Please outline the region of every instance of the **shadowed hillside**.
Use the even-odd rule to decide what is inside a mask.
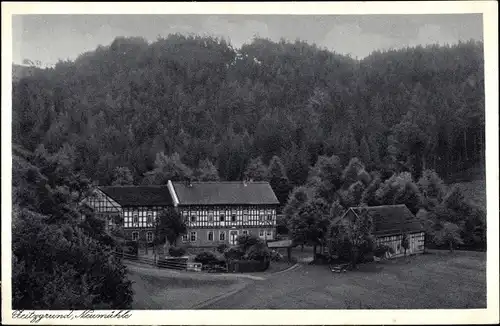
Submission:
[[[193,171],[204,161],[215,167],[223,180],[241,180],[249,161],[258,157],[267,165],[274,155],[282,160],[288,177],[293,185],[303,184],[310,168],[320,155],[338,155],[343,166],[353,157],[359,157],[371,169],[394,171],[410,171],[417,179],[423,169],[434,169],[444,178],[482,162],[484,157],[483,43],[471,42],[450,46],[428,46],[374,53],[360,61],[302,42],[274,42],[259,38],[237,50],[224,41],[208,37],[172,35],[150,43],[140,38],[117,38],[108,46],[83,54],[74,61],[60,62],[53,68],[31,73],[23,72],[15,73],[22,78],[13,86],[13,141],[32,151],[41,144],[54,153],[66,143],[70,144],[83,170],[103,184],[111,183],[113,169],[122,165],[130,170],[136,183],[141,183],[145,173],[154,169],[157,153],[177,154],[180,161]]]

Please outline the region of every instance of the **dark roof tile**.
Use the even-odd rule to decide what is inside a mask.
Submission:
[[[371,216],[373,220],[374,226],[373,234],[378,236],[400,234],[404,231],[410,233],[423,231],[423,227],[407,207],[406,205],[387,205],[383,206],[361,207],[355,207],[351,208],[356,214],[360,214],[362,210],[366,210]]]
[[[122,206],[171,206],[174,204],[167,186],[106,186],[104,187],[99,187],[100,190],[113,199]]]
[[[268,182],[193,182],[190,184],[183,182],[173,182],[173,186],[179,201],[179,205],[231,205],[244,204],[248,205],[259,204],[267,204],[272,205],[279,204],[277,197]]]

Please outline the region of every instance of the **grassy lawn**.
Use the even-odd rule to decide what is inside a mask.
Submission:
[[[429,254],[395,260],[377,264],[373,263],[361,265],[359,270],[343,274],[331,273],[327,266],[302,265],[302,268],[283,273],[247,288],[243,291],[204,308],[207,309],[250,309],[255,308],[270,309],[383,309],[482,308],[486,307],[486,287],[485,254],[476,252],[456,252],[452,254],[445,252],[434,252]]]
[[[230,295],[203,307],[203,309],[374,309],[415,309],[452,308],[457,309],[486,307],[486,253],[457,251],[453,253],[434,250],[427,254],[374,263],[360,265],[358,270],[345,273],[332,273],[327,266],[302,264],[297,268],[277,274],[269,273],[285,269],[291,265],[287,263],[272,263],[269,271],[260,274],[262,278],[254,279],[239,278],[233,274],[228,275],[210,276],[204,273],[168,272],[151,268],[129,267],[129,277],[134,283],[134,309],[188,309],[198,304],[245,287],[242,291]],[[307,257],[312,255],[312,248],[305,247],[303,253],[299,247],[293,251],[295,257]]]
[[[429,254],[388,261],[378,264],[368,264],[362,265],[359,271],[344,276],[352,288],[353,293],[345,302],[346,308],[357,308],[361,307],[365,309],[374,308],[486,308],[486,262],[484,253],[470,252],[456,252],[452,254],[444,251],[433,251]]]
[[[245,281],[234,279],[204,279],[192,273],[188,273],[184,272],[180,274],[166,272],[163,270],[158,270],[150,268],[145,268],[130,266],[129,269],[128,277],[133,283],[134,298],[133,305],[133,309],[188,309],[195,305],[204,301],[231,291],[240,287],[245,284]]]

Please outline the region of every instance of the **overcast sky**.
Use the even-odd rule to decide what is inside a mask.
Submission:
[[[99,45],[109,45],[116,36],[142,36],[152,41],[159,35],[164,36],[175,32],[185,33],[208,34],[227,38],[236,48],[250,41],[254,35],[278,41],[282,37],[293,41],[298,38],[339,53],[350,54],[354,57],[363,58],[374,50],[436,43],[451,44],[472,39],[483,40],[481,14],[455,14],[453,15],[346,15],[342,16],[326,15],[322,16],[260,15],[33,15],[13,16],[13,59],[15,63],[21,63],[23,59],[39,60],[44,64],[53,64],[60,59],[74,59],[81,53],[95,49]]]

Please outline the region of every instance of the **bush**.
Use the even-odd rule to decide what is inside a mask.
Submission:
[[[12,234],[12,303],[13,309],[40,310],[54,309],[59,310],[83,310],[92,307],[99,309],[129,309],[133,299],[132,284],[127,278],[127,271],[121,260],[114,256],[113,252],[97,240],[86,235],[80,227],[68,224],[47,224],[45,216],[23,209],[19,214],[13,217]]]
[[[173,257],[181,257],[185,255],[186,253],[186,249],[182,247],[170,247],[169,250],[169,255]]]
[[[253,245],[246,251],[244,258],[248,260],[255,260],[259,261],[270,260],[270,252],[266,245],[262,243],[258,243]]]
[[[373,262],[374,260],[374,254],[371,252],[364,252],[359,258],[359,262],[362,263]]]
[[[380,255],[384,255],[386,249],[375,247],[374,238],[369,238],[364,245],[360,247],[358,252],[357,263],[361,263],[366,262],[373,261],[373,257],[374,255],[378,257],[377,254],[380,254],[380,253],[375,254],[375,251],[383,251]],[[346,240],[338,240],[333,243],[332,249],[331,253],[336,256],[336,261],[343,262],[351,262],[351,244]]]
[[[223,255],[217,252],[208,251],[204,251],[196,255],[194,261],[202,264],[204,269],[217,267],[221,267],[225,266],[226,261]]]
[[[124,246],[124,252],[127,256],[128,255],[138,256],[139,249],[139,245],[138,242],[134,241],[127,241]]]
[[[228,247],[226,244],[221,244],[217,247],[217,251],[220,253],[224,253],[225,251]]]
[[[284,257],[282,257],[284,256],[277,251],[276,250],[272,250],[270,254],[270,257],[271,261],[276,261],[274,262],[282,261]]]
[[[241,235],[237,238],[237,242],[239,247],[244,252],[245,252],[252,246],[259,243],[263,243],[263,241],[255,235],[248,234],[246,235]]]
[[[244,255],[245,253],[241,248],[237,247],[230,247],[232,248],[227,248],[224,252],[224,257],[228,260],[236,260],[241,259]]]
[[[210,251],[205,251],[196,255],[196,256],[194,259],[194,261],[200,263],[204,265],[213,264],[219,262],[219,260],[215,253]]]
[[[337,240],[333,245],[333,246],[331,250],[331,254],[336,255],[338,260],[341,261],[349,261],[350,259],[350,244],[347,240],[343,241]]]

